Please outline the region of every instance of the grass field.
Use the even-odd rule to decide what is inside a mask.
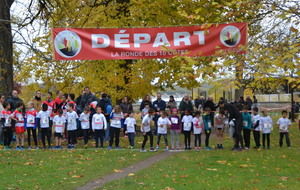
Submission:
[[[288,149],[284,141],[283,148],[279,148],[278,142],[279,138],[278,129],[275,129],[271,135],[271,150],[263,149],[238,152],[231,151],[232,143],[230,139],[226,138],[224,143],[225,149],[208,151],[204,150],[200,151],[186,151],[179,153],[148,168],[140,171],[129,177],[118,180],[105,185],[102,189],[166,189],[170,190],[174,189],[178,190],[185,189],[300,189],[300,133],[296,124],[294,122],[290,131],[290,136],[292,149]],[[254,147],[253,137],[251,134],[251,147]],[[215,145],[214,136],[211,140],[211,144]],[[278,117],[274,116],[276,122]]]
[[[271,135],[271,150],[252,150],[240,152],[236,152],[229,150],[232,146],[232,141],[227,136],[224,143],[225,150],[199,151],[185,151],[181,153],[175,154],[169,158],[126,178],[106,184],[102,189],[197,189],[300,189],[300,175],[299,171],[300,167],[300,134],[295,122],[293,124],[290,135],[292,149],[287,149],[286,144],[280,149],[278,145],[279,134],[276,128]],[[113,172],[118,172],[123,168],[158,153],[149,152],[143,153],[136,150],[127,150],[128,142],[127,138],[121,138],[120,144],[123,150],[103,150],[90,148],[86,150],[81,149],[83,143],[79,141],[78,149],[72,150],[27,150],[23,151],[9,150],[4,150],[0,151],[0,189],[73,189],[95,179]],[[135,142],[137,150],[141,147],[142,137],[138,136]],[[214,135],[212,135],[210,144],[213,148],[216,143]],[[277,121],[279,115],[274,115],[273,120]],[[253,136],[251,136],[251,147],[253,147]],[[164,142],[161,140],[161,146],[164,147]],[[202,136],[202,148],[203,146],[204,136]],[[93,142],[90,142],[90,147],[93,147]],[[183,142],[183,138],[181,134],[181,142]],[[149,147],[149,141],[146,146]]]

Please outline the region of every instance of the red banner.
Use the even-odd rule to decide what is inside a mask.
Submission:
[[[143,28],[118,28],[112,29],[72,28],[52,28],[54,48],[54,56],[55,60],[97,60],[120,59],[141,59],[164,58],[170,58],[176,56],[186,56],[193,57],[217,55],[220,51],[225,52],[229,52],[246,53],[241,48],[246,45],[247,39],[247,23],[232,23],[228,24],[206,24],[197,26],[177,27]]]

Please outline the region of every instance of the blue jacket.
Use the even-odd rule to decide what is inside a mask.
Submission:
[[[252,118],[250,114],[248,113],[242,113],[243,119],[243,129],[251,129],[253,127],[252,122]]]
[[[212,124],[211,117],[208,113],[208,115],[204,113],[202,116],[204,125],[204,130],[207,131],[212,129],[209,127],[209,121],[211,126]]]
[[[157,108],[161,109],[159,110],[161,111],[166,109],[166,102],[165,101],[161,99],[160,101],[156,100],[154,101],[152,106],[155,110],[157,113],[158,109]]]

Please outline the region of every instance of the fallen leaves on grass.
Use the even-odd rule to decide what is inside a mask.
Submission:
[[[31,162],[28,162],[24,163],[24,165],[33,165],[33,163]]]
[[[182,175],[179,177],[184,178],[189,177],[186,175]]]
[[[76,175],[72,176],[72,178],[80,178],[84,176],[82,175]]]
[[[136,174],[132,173],[129,173],[128,176],[134,176]]]
[[[246,168],[251,166],[250,165],[242,164],[238,167],[242,168]]]
[[[211,171],[217,171],[217,168],[206,168],[206,170]]]
[[[216,161],[217,163],[222,164],[226,164],[228,162],[224,160],[219,160],[221,161]]]
[[[113,171],[117,173],[120,173],[124,171],[120,170],[114,169]]]
[[[164,190],[176,190],[173,188],[169,187],[165,187]]]
[[[288,177],[281,177],[281,180],[286,181],[288,180]]]

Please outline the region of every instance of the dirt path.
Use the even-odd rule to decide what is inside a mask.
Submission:
[[[163,151],[165,152],[158,153],[158,154],[148,158],[135,164],[129,166],[120,170],[123,172],[112,173],[110,174],[90,182],[81,187],[78,187],[77,190],[87,190],[99,188],[105,184],[110,182],[116,180],[126,177],[131,173],[135,173],[152,165],[173,155],[179,152],[183,152],[181,151],[167,151],[169,152]]]

